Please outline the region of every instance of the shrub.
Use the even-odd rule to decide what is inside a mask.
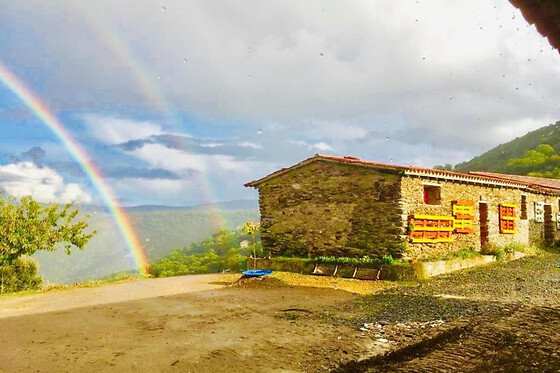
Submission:
[[[507,258],[507,256],[515,251],[524,251],[525,246],[520,244],[510,244],[503,246],[498,246],[494,244],[488,244],[482,249],[481,253],[487,255],[494,255],[497,261],[505,261]]]
[[[384,257],[383,255],[382,262],[384,264],[391,265],[395,263],[395,259],[390,255],[385,255]]]
[[[247,259],[253,252],[259,257],[264,255],[258,232],[248,233],[240,231],[236,231],[220,230],[204,241],[193,243],[187,248],[175,250],[158,261],[150,265],[150,274],[156,277],[167,277],[191,274],[210,273],[216,273],[224,270],[239,271],[246,269]],[[241,243],[247,239],[251,240],[251,245],[242,248]]]
[[[392,265],[396,263],[396,260],[390,255],[384,255],[381,259],[377,258],[373,258],[365,256],[360,258],[348,257],[321,256],[316,258],[315,262],[316,261],[320,263],[331,264],[345,265],[354,266],[364,266],[368,267],[386,265]]]
[[[22,291],[38,289],[42,282],[41,278],[37,276],[37,272],[38,268],[36,263],[33,259],[25,257],[21,257],[14,260],[9,264],[0,265],[0,294]]]

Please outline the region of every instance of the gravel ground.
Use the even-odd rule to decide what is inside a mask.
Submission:
[[[518,304],[537,306],[560,307],[560,271],[557,267],[560,263],[560,253],[544,252],[537,256],[527,257],[506,263],[494,263],[484,266],[453,273],[417,283],[391,288],[373,295],[363,297],[354,303],[346,307],[346,312],[351,314],[350,320],[356,323],[383,321],[398,322],[420,322],[434,320],[450,320],[493,312],[514,307]]]
[[[507,263],[496,263],[455,273],[414,284],[404,285],[358,299],[341,310],[339,322],[348,324],[375,338],[380,346],[385,347],[385,355],[361,359],[339,367],[338,372],[414,372],[418,371],[435,372],[453,371],[464,372],[560,372],[560,339],[556,329],[560,322],[560,254],[556,252],[543,252],[538,255]]]

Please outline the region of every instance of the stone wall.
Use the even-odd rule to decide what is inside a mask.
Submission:
[[[403,248],[401,238],[404,233],[400,207],[400,176],[394,171],[373,168],[360,165],[343,164],[322,160],[317,160],[266,181],[258,186],[262,233],[262,242],[265,249],[272,251],[275,255],[286,254],[303,257],[325,255],[359,257],[367,255],[372,256],[381,256],[387,254],[398,256]]]
[[[463,248],[470,248],[478,251],[481,249],[479,215],[479,201],[487,202],[488,212],[489,243],[499,246],[503,246],[514,243],[525,244],[542,242],[544,224],[534,222],[534,203],[539,201],[551,204],[554,221],[558,212],[558,197],[534,193],[512,187],[492,186],[453,181],[437,180],[430,178],[406,176],[401,180],[401,204],[403,227],[406,228],[408,224],[407,220],[409,215],[414,214],[443,215],[452,216],[452,200],[470,200],[475,202],[473,228],[475,233],[469,234],[453,234],[454,241],[450,243],[413,243],[406,239],[407,255],[411,257],[422,258],[442,255],[450,251],[457,251]],[[512,203],[516,205],[516,234],[501,234],[499,230],[499,214],[498,207],[499,203]],[[441,184],[441,205],[425,205],[423,199],[424,184]],[[527,214],[527,220],[521,220],[521,194],[526,194]]]

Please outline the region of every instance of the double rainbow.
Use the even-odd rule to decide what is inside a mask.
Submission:
[[[117,29],[107,22],[88,1],[71,2],[78,15],[83,16],[87,24],[98,38],[104,43],[113,54],[117,60],[127,67],[138,90],[145,99],[147,103],[164,116],[164,120],[168,126],[176,126],[181,122],[165,96],[159,84],[154,80],[155,76],[133,52],[129,45]],[[198,190],[200,194],[198,199],[207,204],[214,203],[215,188],[207,177],[201,174],[194,173],[192,180],[199,185]],[[224,214],[215,208],[207,211],[213,232],[228,226]],[[176,62],[183,64],[182,60]]]
[[[125,210],[120,206],[111,189],[104,181],[103,175],[94,163],[90,160],[82,147],[74,140],[69,132],[48,107],[45,103],[40,100],[29,88],[0,61],[0,81],[6,85],[36,116],[44,122],[61,141],[89,178],[96,189],[99,193],[104,203],[110,212],[125,242],[133,257],[140,274],[145,275],[148,267],[148,263],[145,251],[137,234]]]

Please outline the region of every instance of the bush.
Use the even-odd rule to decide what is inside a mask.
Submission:
[[[381,258],[373,258],[365,256],[360,258],[348,257],[321,256],[316,258],[316,262],[328,264],[347,265],[352,266],[377,267],[383,265],[392,265],[396,263],[396,260],[390,255],[386,255]]]
[[[156,277],[165,277],[205,273],[214,273],[226,270],[236,271],[237,272],[246,269],[247,258],[253,251],[253,246],[256,253],[257,257],[263,256],[263,252],[258,231],[254,234],[240,231],[236,231],[220,230],[204,241],[193,243],[187,248],[176,250],[167,255],[158,261],[150,265],[150,274]],[[242,245],[243,241],[250,242],[248,245]]]
[[[38,268],[36,263],[33,259],[21,257],[12,261],[12,264],[5,264],[0,266],[0,294],[38,289],[42,282],[41,278],[37,276],[37,272]]]
[[[382,262],[384,264],[391,265],[395,263],[395,259],[390,255],[385,255],[384,257],[383,255]]]
[[[508,255],[514,252],[525,252],[528,250],[526,246],[519,244],[514,243],[504,246],[500,246],[489,244],[482,249],[481,253],[487,255],[494,255],[498,261],[505,261]]]

